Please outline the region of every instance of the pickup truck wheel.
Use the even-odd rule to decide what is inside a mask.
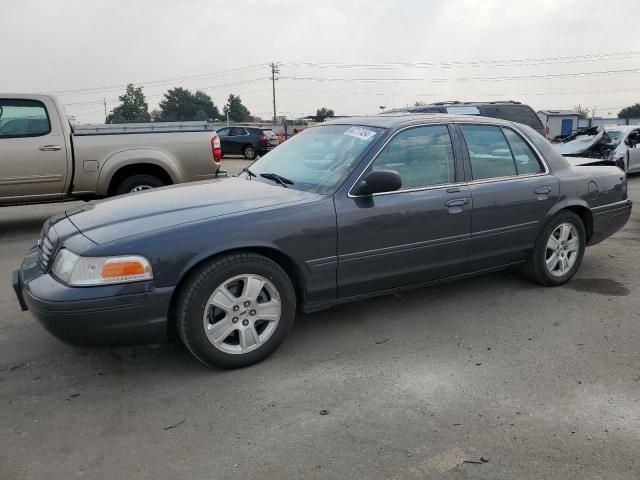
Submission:
[[[243,154],[246,159],[251,160],[255,159],[256,155],[256,151],[254,147],[250,145],[246,146],[245,146],[243,150]]]
[[[256,363],[266,358],[278,348],[290,331],[294,321],[296,306],[295,290],[286,272],[272,260],[254,253],[238,253],[218,258],[206,263],[191,275],[181,289],[177,303],[177,330],[183,342],[193,355],[206,365],[222,368],[240,368]]]
[[[570,211],[562,211],[544,225],[535,243],[534,247],[524,268],[525,275],[532,280],[544,286],[556,286],[564,284],[574,276],[580,266],[584,254],[586,243],[586,232],[582,221],[578,215]]]
[[[165,185],[164,181],[152,175],[144,174],[137,175],[134,175],[123,180],[117,187],[114,194],[118,195],[137,192],[149,189],[160,187]]]

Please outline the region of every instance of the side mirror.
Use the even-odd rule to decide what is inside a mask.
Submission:
[[[374,170],[365,175],[363,179],[357,185],[353,193],[357,195],[369,195],[377,193],[390,192],[399,190],[402,185],[402,181],[400,175],[395,170]]]

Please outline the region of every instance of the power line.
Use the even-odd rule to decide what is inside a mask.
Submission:
[[[278,65],[293,67],[344,68],[363,68],[382,69],[405,68],[423,68],[444,67],[448,68],[460,66],[476,66],[481,67],[518,65],[525,63],[531,65],[541,64],[568,63],[623,59],[640,55],[640,51],[628,51],[626,52],[609,52],[569,56],[489,60],[460,61],[444,62],[403,62],[381,63],[349,63],[327,62],[322,63],[306,62],[279,62]],[[52,93],[62,96],[77,93],[112,90],[124,88],[130,83],[141,86],[148,86],[174,82],[194,80],[204,78],[243,73],[264,68],[265,63],[248,65],[215,72],[195,74],[191,75],[125,83],[103,86],[53,91]]]
[[[447,95],[450,96],[452,95],[449,91],[445,94],[437,92],[425,93],[399,92],[374,92],[352,91],[338,91],[297,89],[285,88],[280,88],[280,91],[309,94],[316,94],[355,95],[384,96],[412,96],[426,97]],[[477,96],[493,96],[497,95],[518,96],[526,96],[572,95],[595,94],[603,93],[616,94],[635,92],[640,91],[640,88],[636,89],[608,90],[573,91],[559,92],[554,91],[542,92],[519,92],[511,93],[507,92],[493,93],[478,93]]]
[[[462,66],[477,67],[489,67],[522,66],[521,64],[535,65],[590,62],[625,59],[640,55],[640,51],[629,51],[625,52],[610,52],[569,56],[507,59],[440,62],[384,62],[362,63],[317,62],[279,62],[282,66],[298,68],[299,67],[305,68],[309,67],[316,68],[375,69],[414,68],[449,68]]]
[[[62,90],[50,92],[54,94],[63,96],[75,93],[114,90],[125,88],[129,84],[133,84],[139,86],[150,86],[182,81],[236,74],[243,73],[259,69],[264,68],[265,64],[257,64],[217,72],[197,74],[186,76],[144,81],[140,82],[130,82],[123,84],[77,89]]]
[[[368,78],[344,78],[322,77],[304,77],[282,76],[281,79],[299,81],[336,82],[344,81],[371,82],[390,82],[413,81],[419,81],[429,83],[443,83],[457,81],[461,81],[465,82],[472,81],[498,81],[546,79],[567,78],[598,76],[606,75],[629,74],[635,74],[640,72],[640,68],[633,69],[611,70],[591,72],[582,72],[551,74],[527,75],[510,76],[488,77],[467,77],[435,78],[378,78],[374,77]]]
[[[210,86],[204,87],[199,87],[198,90],[212,90],[222,88],[226,88],[232,86],[236,86],[245,85],[267,80],[268,79],[265,77],[254,79]],[[84,101],[80,102],[62,102],[65,106],[88,105],[95,105],[99,104],[102,105],[104,101]],[[156,98],[161,97],[165,95],[165,93],[161,93],[159,94],[154,94],[146,95],[145,93],[145,98]],[[116,102],[120,100],[116,98],[114,99],[109,99],[110,102]]]

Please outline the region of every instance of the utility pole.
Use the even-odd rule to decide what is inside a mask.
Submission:
[[[107,110],[106,97],[103,97],[104,110],[105,120],[105,125],[107,122]]]
[[[276,74],[280,73],[277,64],[272,62],[270,65],[271,69],[272,90],[273,100],[273,123],[275,127],[277,120],[276,104],[275,83],[276,79]]]

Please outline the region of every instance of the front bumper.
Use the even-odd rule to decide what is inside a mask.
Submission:
[[[141,282],[118,285],[91,287],[68,287],[41,270],[37,263],[37,250],[34,249],[25,257],[21,269],[13,273],[13,287],[23,310],[29,309],[34,317],[52,334],[66,343],[77,346],[120,346],[159,343],[165,340],[167,335],[167,320],[170,303],[174,287],[155,288],[152,282]]]
[[[631,200],[626,200],[616,203],[599,207],[592,208],[593,222],[593,233],[587,245],[594,245],[601,242],[612,235],[619,230],[624,227],[630,217],[632,206]]]

